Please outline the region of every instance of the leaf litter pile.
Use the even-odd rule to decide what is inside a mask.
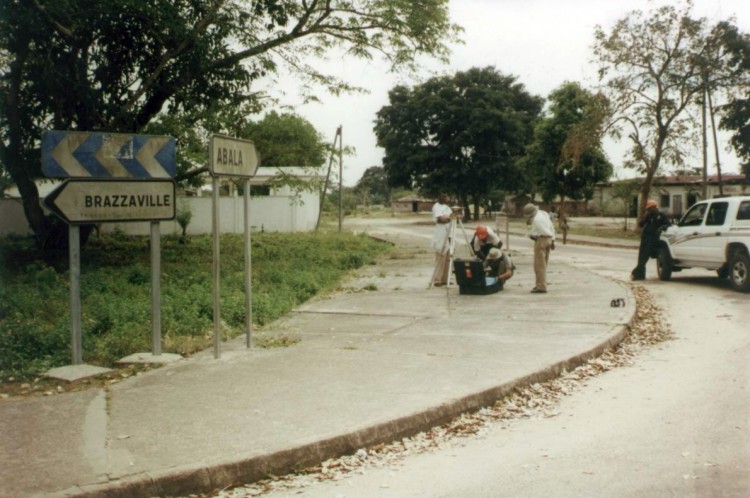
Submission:
[[[622,342],[612,349],[551,381],[518,388],[510,395],[489,406],[472,413],[465,413],[445,424],[389,444],[381,444],[365,449],[360,449],[354,454],[327,460],[319,465],[285,476],[274,476],[247,485],[224,489],[216,493],[208,495],[191,495],[191,497],[240,498],[259,496],[272,491],[300,489],[318,482],[344,479],[349,475],[366,473],[367,469],[397,467],[407,456],[433,451],[447,447],[459,438],[480,435],[489,429],[490,424],[522,418],[549,418],[559,415],[558,403],[563,397],[571,394],[584,385],[587,379],[618,367],[631,366],[636,355],[644,349],[675,337],[664,318],[662,309],[654,303],[652,294],[642,287],[632,286],[636,303],[636,313],[628,334]]]

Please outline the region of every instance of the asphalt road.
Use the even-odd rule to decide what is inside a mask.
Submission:
[[[746,324],[750,322],[750,294],[739,294],[730,290],[728,283],[703,270],[689,270],[676,275],[672,282],[657,281],[654,262],[650,263],[648,280],[641,284],[653,294],[676,338],[640,352],[632,366],[619,368],[592,378],[560,403],[558,416],[498,422],[480,436],[457,439],[442,450],[409,457],[396,465],[368,469],[343,479],[265,495],[271,497],[565,497],[750,497],[750,335]],[[614,279],[625,279],[634,264],[635,251],[571,245],[557,247],[550,264],[562,259]],[[529,251],[530,245],[522,238],[512,237],[511,248]]]

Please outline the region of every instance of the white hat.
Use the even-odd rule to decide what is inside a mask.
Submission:
[[[527,219],[527,221],[534,217],[538,211],[538,207],[532,203],[531,203],[524,205],[523,211],[524,215]]]
[[[489,252],[487,256],[487,259],[492,260],[500,259],[501,258],[503,254],[501,250],[497,248],[492,248]]]

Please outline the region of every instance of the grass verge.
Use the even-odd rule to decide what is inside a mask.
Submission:
[[[69,274],[57,272],[37,257],[30,238],[0,238],[0,382],[23,382],[51,368],[69,364],[71,335]],[[90,240],[81,253],[81,283],[83,358],[86,364],[110,367],[119,359],[132,353],[151,351],[151,279],[149,239],[114,233]],[[259,233],[252,236],[252,306],[254,326],[261,328],[317,294],[334,291],[347,271],[373,263],[389,246],[366,236],[343,233]],[[212,242],[210,236],[193,236],[186,245],[175,235],[161,240],[161,315],[163,352],[188,355],[211,345],[213,330],[212,266]],[[243,332],[245,315],[244,294],[244,245],[242,235],[224,234],[221,239],[221,299],[222,339],[232,338]],[[281,344],[275,342],[258,346],[276,347],[295,343],[291,340]]]

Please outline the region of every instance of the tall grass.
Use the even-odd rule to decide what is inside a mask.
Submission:
[[[31,240],[20,238],[0,239],[0,380],[6,377],[26,378],[53,367],[69,364],[71,359],[70,342],[71,331],[69,273],[59,273],[35,257]],[[151,350],[150,243],[148,237],[131,237],[115,233],[90,240],[81,253],[82,339],[85,363],[108,367],[127,354]],[[334,290],[346,272],[374,261],[377,256],[387,250],[387,245],[364,236],[347,233],[259,233],[252,236],[252,278],[253,322],[258,328],[280,317],[296,306],[317,294]],[[210,236],[192,237],[186,245],[177,236],[161,238],[161,313],[163,348],[165,352],[188,354],[211,345],[213,330],[212,263],[212,242]],[[244,243],[241,235],[223,235],[221,239],[221,313],[224,339],[242,333],[245,317],[244,294]]]

